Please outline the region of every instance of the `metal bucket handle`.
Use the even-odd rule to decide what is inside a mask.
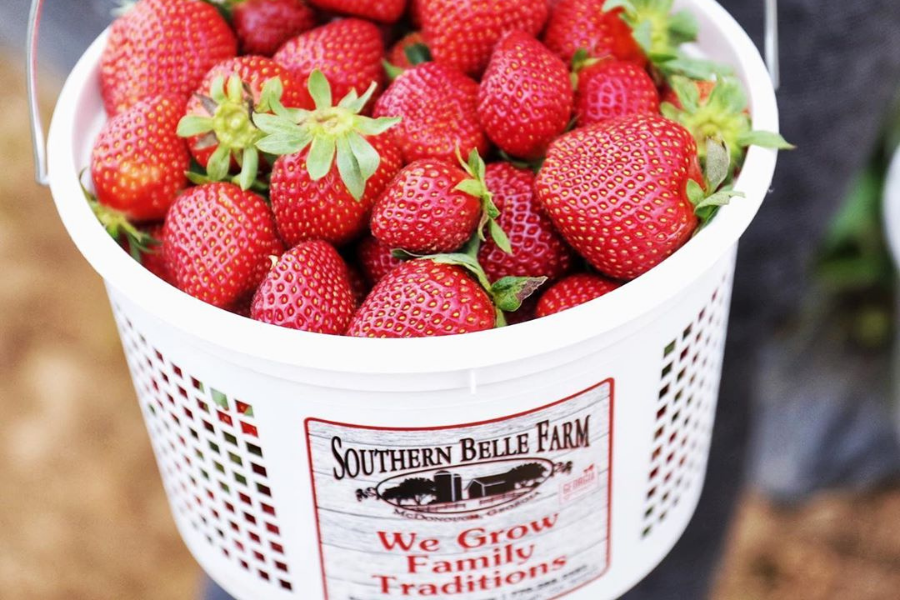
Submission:
[[[29,101],[35,176],[37,183],[45,186],[49,184],[45,135],[37,94],[37,63],[39,30],[44,0],[32,0],[29,16],[26,53],[27,69],[27,92]],[[777,0],[766,0],[765,56],[774,87],[778,90],[780,79],[779,66],[778,21]]]

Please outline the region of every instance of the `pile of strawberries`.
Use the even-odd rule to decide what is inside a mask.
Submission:
[[[680,46],[695,39],[697,26],[689,13],[670,14],[671,0],[140,0],[113,24],[102,59],[101,84],[108,120],[94,145],[88,199],[102,225],[145,267],[180,290],[210,304],[270,324],[328,334],[375,337],[423,337],[472,332],[546,316],[601,296],[650,270],[677,250],[735,194],[729,189],[749,144],[788,147],[780,135],[752,130],[741,87],[722,65],[690,58]]]

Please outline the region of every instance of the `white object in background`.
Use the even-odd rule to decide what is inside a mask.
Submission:
[[[657,268],[614,293],[563,313],[517,326],[470,335],[414,340],[364,340],[295,332],[258,323],[212,308],[178,291],[143,270],[105,234],[81,196],[77,174],[89,163],[91,143],[105,118],[99,90],[99,58],[106,38],[99,38],[68,77],[52,123],[48,148],[51,189],[62,219],[76,245],[105,281],[176,523],[197,561],[219,584],[240,600],[396,598],[402,590],[479,600],[504,593],[521,599],[542,600],[567,594],[574,600],[603,600],[618,597],[650,572],[673,547],[693,515],[703,484],[717,397],[736,245],[769,190],[777,153],[752,147],[735,187],[747,196],[722,209],[713,223]],[[699,51],[731,64],[747,87],[755,128],[778,131],[774,91],[763,60],[740,26],[713,0],[683,0],[676,7],[693,10],[700,24]]]

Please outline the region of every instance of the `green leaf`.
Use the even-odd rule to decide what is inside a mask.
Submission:
[[[709,191],[716,191],[730,175],[731,158],[728,146],[722,139],[707,138],[707,145],[706,168],[706,175]]]
[[[511,243],[506,234],[495,219],[490,219],[488,223],[489,232],[491,237],[498,247],[506,253],[511,255],[512,253]]]
[[[185,174],[189,181],[197,185],[202,185],[214,182],[211,178],[204,174],[198,173],[191,171],[187,171]]]
[[[418,43],[407,47],[404,51],[407,59],[413,67],[414,66],[434,60],[428,46],[423,43]]]
[[[280,104],[280,100],[283,94],[283,84],[280,77],[274,77],[267,80],[263,86],[257,110],[261,112],[268,112],[273,110],[273,106],[276,102]]]
[[[373,96],[378,87],[377,83],[373,82],[362,96],[358,98],[356,102],[352,105],[351,109],[353,112],[358,114],[362,112]]]
[[[668,119],[675,121],[680,122],[682,115],[683,117],[684,112],[676,107],[672,104],[668,102],[663,102],[660,106],[660,111],[662,115]]]
[[[223,145],[219,145],[210,158],[207,167],[207,172],[210,178],[215,181],[222,181],[227,178],[231,162],[231,153],[229,149]]]
[[[382,60],[382,65],[384,69],[387,76],[388,80],[392,82],[405,72],[404,69],[396,66],[386,60]]]
[[[674,76],[670,79],[669,83],[676,95],[684,110],[688,113],[695,113],[699,108],[700,99],[697,84],[693,81],[683,76]]]
[[[382,117],[377,119],[367,118],[362,118],[358,120],[356,127],[356,131],[365,136],[376,136],[381,134],[398,124],[403,120],[399,117]]]
[[[305,132],[301,132],[297,134],[277,133],[269,135],[261,139],[255,144],[258,150],[264,153],[276,156],[280,156],[292,154],[299,152],[306,148],[312,140],[311,136]]]
[[[681,54],[677,58],[665,61],[658,66],[665,74],[670,75],[680,74],[695,80],[710,80],[718,76],[723,77],[732,74],[732,70],[729,66],[707,60],[692,58]]]
[[[276,115],[256,113],[252,118],[256,127],[267,134],[276,134],[280,133],[300,136],[303,132],[303,129],[292,121]]]
[[[348,140],[349,146],[359,165],[363,180],[367,182],[377,171],[380,165],[380,157],[376,149],[364,138],[355,132],[351,132],[348,136]]]
[[[699,183],[692,179],[690,179],[687,184],[687,194],[690,201],[695,207],[705,198],[705,193]]]
[[[478,198],[482,197],[486,190],[482,182],[475,179],[466,179],[459,183],[454,189]]]
[[[740,135],[738,139],[738,144],[743,147],[754,146],[758,146],[766,148],[792,150],[797,147],[790,143],[778,133],[759,130],[754,130]]]
[[[354,88],[339,102],[338,106],[350,110],[352,106],[356,103],[359,98],[359,96],[355,88]]]
[[[668,30],[672,44],[679,45],[683,43],[695,41],[698,35],[699,27],[695,17],[689,11],[680,11],[670,17],[668,25]]]
[[[618,8],[622,8],[628,13],[633,13],[637,11],[631,0],[607,0],[604,4],[602,8],[603,12],[610,12]]]
[[[743,112],[747,107],[747,100],[740,83],[735,79],[728,77],[720,80],[713,88],[706,104],[726,113],[738,114]]]
[[[490,289],[491,294],[497,307],[506,312],[513,312],[517,310],[521,307],[523,301],[529,297],[547,281],[546,277],[535,278],[515,277],[504,277],[492,285]]]
[[[366,181],[363,175],[358,161],[352,150],[346,137],[342,136],[336,140],[337,162],[338,168],[341,178],[348,190],[355,200],[359,201],[363,197],[366,185]]]
[[[236,103],[241,103],[243,99],[243,85],[240,78],[236,75],[232,75],[228,78],[227,85],[227,96],[230,101]]]
[[[652,24],[649,20],[641,22],[638,26],[633,29],[633,37],[638,44],[646,53],[650,53],[652,48]]]
[[[196,136],[213,131],[213,119],[209,117],[204,117],[193,115],[187,115],[180,120],[177,127],[177,136],[186,138]]]
[[[330,137],[317,137],[312,140],[312,144],[307,159],[307,170],[311,179],[316,182],[326,176],[330,171],[333,165],[336,148],[334,139]]]
[[[731,199],[737,197],[745,197],[744,193],[732,190],[722,190],[711,195],[704,199],[696,205],[696,209],[699,210],[708,207],[719,207],[729,204]]]
[[[245,191],[250,189],[256,179],[258,172],[258,164],[259,158],[257,150],[253,147],[247,148],[243,151],[242,168],[240,175],[240,187]]]
[[[225,78],[221,76],[218,76],[214,78],[210,88],[210,96],[216,104],[221,104],[227,100],[225,93]]]
[[[333,101],[331,87],[327,79],[320,70],[315,69],[310,76],[308,82],[308,87],[310,94],[313,99],[318,110],[323,110],[333,106]]]

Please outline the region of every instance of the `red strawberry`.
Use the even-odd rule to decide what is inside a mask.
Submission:
[[[322,10],[354,16],[383,23],[393,23],[399,20],[406,10],[407,0],[310,0],[311,4]]]
[[[389,52],[387,60],[393,66],[403,70],[410,69],[415,65],[409,61],[408,51],[413,51],[426,46],[421,32],[416,31],[408,34],[395,43]]]
[[[494,163],[486,167],[485,183],[493,195],[493,200],[500,212],[497,221],[509,238],[512,253],[505,252],[489,239],[480,249],[478,259],[491,282],[510,276],[558,278],[569,269],[573,253],[556,232],[550,219],[543,214],[534,192],[534,176],[531,171],[516,168],[508,163]]]
[[[206,76],[197,92],[188,102],[186,116],[179,125],[179,134],[189,138],[190,150],[196,161],[209,172],[210,179],[221,182],[231,170],[243,167],[242,187],[247,189],[256,177],[259,158],[254,144],[265,135],[252,122],[254,112],[270,112],[271,96],[279,98],[282,106],[312,109],[305,86],[297,81],[285,68],[268,58],[249,55],[228,60],[215,66]],[[273,86],[275,77],[280,81],[280,86],[271,87],[264,94],[265,84]]]
[[[468,333],[494,328],[497,319],[495,306],[489,294],[460,266],[437,263],[426,259],[407,262],[387,274],[374,289],[352,319],[346,335],[357,337],[383,338],[428,337]]]
[[[633,63],[613,60],[602,60],[578,71],[577,75],[578,79],[575,102],[575,110],[580,127],[622,116],[633,114],[658,114],[660,106],[659,93],[653,81],[644,69]]]
[[[470,156],[469,163],[460,168],[445,161],[427,159],[415,162],[404,168],[385,190],[372,212],[371,227],[373,236],[389,247],[417,254],[431,254],[449,252],[459,249],[477,229],[483,240],[483,226],[489,225],[492,237],[508,250],[509,242],[495,221],[499,213],[484,182],[485,164],[474,151]]]
[[[683,127],[658,115],[634,115],[575,130],[553,143],[536,181],[536,191],[543,208],[568,242],[598,270],[616,279],[633,279],[657,265],[690,239],[698,223],[688,185],[692,180],[697,188],[702,180],[695,139]]]
[[[268,56],[272,56],[286,41],[316,26],[315,13],[301,0],[240,0],[232,9],[232,22],[240,45],[241,53]]]
[[[409,14],[410,22],[414,28],[421,29],[423,21],[422,16],[422,7],[426,0],[410,0]]]
[[[497,45],[481,84],[479,94],[479,112],[485,132],[495,144],[510,155],[530,159],[542,156],[548,144],[566,129],[571,115],[573,103],[573,91],[568,69],[562,61],[531,36],[520,32],[515,32],[508,35]]]
[[[190,156],[184,141],[176,135],[177,124],[184,111],[184,99],[176,95],[165,95],[144,100],[108,121],[99,134],[92,153],[91,172],[98,200],[103,205],[121,212],[130,219],[139,221],[162,220],[177,195],[188,183],[185,173],[190,165]]]
[[[143,267],[165,282],[173,284],[163,250],[162,242],[163,236],[163,223],[156,223],[145,227],[139,230],[148,237],[143,238],[144,247],[140,248],[141,244],[134,244],[134,239],[126,236],[121,242],[123,249],[133,256],[138,256]]]
[[[537,305],[536,316],[542,318],[577,306],[602,296],[620,287],[619,283],[596,274],[581,273],[570,276],[558,282],[543,293]]]
[[[369,236],[360,241],[357,248],[357,257],[366,281],[372,286],[376,285],[384,276],[403,263],[402,260],[393,256],[391,247],[384,244],[374,237]]]
[[[486,67],[496,44],[509,32],[518,31],[534,36],[540,34],[548,15],[547,0],[424,0],[420,7],[423,35],[436,61],[452,66],[471,76],[479,76]]]
[[[354,240],[366,227],[369,213],[379,195],[402,166],[400,152],[387,130],[396,123],[396,119],[373,119],[359,115],[375,90],[375,83],[361,98],[353,91],[335,107],[328,82],[319,70],[310,75],[309,90],[316,103],[316,110],[296,113],[281,110],[279,115],[256,114],[254,121],[268,136],[257,143],[257,147],[264,152],[279,155],[271,171],[270,196],[279,232],[284,240],[291,246],[310,239],[321,239],[338,246]]]
[[[604,12],[603,7],[607,0],[561,0],[550,17],[543,39],[548,48],[559,56],[566,64],[570,63],[579,49],[585,49],[589,57],[600,58],[608,56],[642,65],[646,63],[645,55],[633,38],[631,30],[621,18],[622,10],[618,9],[610,12]]]
[[[354,309],[358,308],[364,301],[371,289],[365,278],[359,268],[353,264],[347,264],[348,276],[355,304]]]
[[[403,153],[404,160],[408,163],[427,158],[455,161],[458,152],[466,156],[474,149],[484,155],[488,149],[488,142],[480,126],[477,109],[478,84],[454,68],[432,62],[419,65],[400,75],[391,85],[376,104],[373,114],[377,117],[399,117],[402,121],[393,129],[394,136]]]
[[[302,34],[288,41],[274,54],[274,60],[292,72],[298,81],[305,82],[315,69],[321,70],[330,83],[335,97],[343,98],[354,88],[359,95],[365,92],[374,82],[380,91],[383,87],[385,76],[382,60],[385,50],[381,34],[376,26],[371,23],[357,19],[344,19],[335,21]]]
[[[283,247],[275,232],[275,225],[271,212],[262,198],[229,183],[214,183],[195,187],[180,196],[172,206],[166,218],[163,235],[163,250],[171,274],[177,287],[188,294],[215,306],[226,308],[236,303],[259,285],[271,264],[269,257],[282,254]]]
[[[213,6],[198,0],[140,0],[126,15],[116,20],[111,27],[107,44],[101,59],[101,90],[107,113],[113,115],[127,109],[143,98],[168,93],[179,95],[185,100],[195,91],[203,77],[213,65],[235,55],[237,50],[235,37],[227,23]]]
[[[355,302],[346,264],[334,248],[325,242],[311,241],[300,244],[282,255],[268,273],[255,294],[251,309],[251,319],[288,328],[312,332],[339,335],[345,331],[355,309]]]

